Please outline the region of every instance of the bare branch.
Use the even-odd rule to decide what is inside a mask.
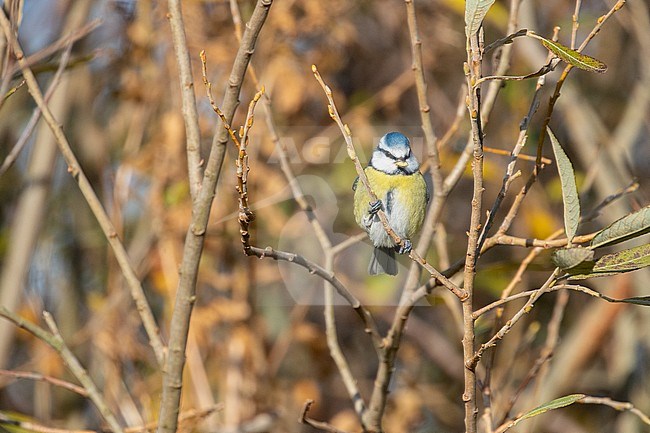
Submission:
[[[85,389],[67,381],[38,373],[22,371],[13,371],[0,369],[0,375],[17,379],[28,379],[36,381],[43,381],[76,393],[84,397],[88,397],[88,393]]]
[[[41,111],[39,107],[36,107],[33,112],[25,128],[15,145],[6,157],[2,164],[0,167],[0,177],[12,166],[27,143],[32,133],[41,117]],[[57,88],[63,73],[69,61],[72,45],[68,45],[62,54],[59,66],[54,76],[50,82],[49,86],[44,96],[44,101],[47,104]]]
[[[44,318],[51,330],[51,333],[11,312],[4,307],[0,305],[0,316],[10,321],[19,327],[27,331],[45,343],[57,352],[61,357],[70,371],[82,385],[91,400],[100,412],[104,419],[115,433],[124,433],[112,412],[104,400],[101,392],[90,377],[79,361],[65,343],[59,332],[51,316],[47,311],[43,313]],[[3,11],[0,16],[0,20],[5,16]]]
[[[202,174],[201,169],[200,138],[199,123],[190,57],[188,50],[182,14],[181,0],[169,0],[168,5],[169,11],[168,18],[170,23],[174,50],[179,71],[179,78],[181,91],[182,111],[185,124],[186,140],[186,149],[188,160],[188,170],[190,190],[192,199],[196,199],[201,185]]]
[[[637,408],[630,402],[624,402],[616,401],[606,397],[597,397],[587,396],[582,399],[577,401],[578,403],[585,404],[596,404],[605,405],[610,407],[618,411],[628,411],[637,416],[641,421],[647,425],[650,425],[650,416],[649,416]]]
[[[302,424],[306,424],[316,429],[322,430],[331,433],[348,433],[336,428],[330,424],[324,422],[318,421],[308,417],[307,414],[314,402],[313,400],[307,400],[303,406],[300,417],[299,416],[298,421]]]
[[[164,348],[154,316],[148,303],[142,286],[130,262],[127,252],[116,231],[87,177],[84,173],[62,129],[47,106],[35,77],[31,70],[27,65],[23,52],[16,38],[11,36],[11,25],[3,10],[0,14],[0,24],[7,40],[11,41],[16,56],[32,96],[42,113],[45,120],[52,131],[58,146],[68,166],[68,171],[77,182],[82,193],[98,222],[112,249],[132,295],[159,365],[163,365],[165,356]]]
[[[196,296],[196,286],[199,264],[202,254],[210,212],[225,153],[229,133],[223,127],[217,126],[209,158],[205,168],[203,179],[199,193],[193,204],[192,219],[186,235],[174,308],[170,325],[169,350],[164,377],[158,429],[159,433],[176,433],[182,385],[182,375],[185,362],[185,355],[191,315]],[[258,0],[243,36],[231,72],[228,86],[222,105],[226,119],[231,122],[239,102],[239,94],[243,80],[259,34],[268,14],[272,0]]]

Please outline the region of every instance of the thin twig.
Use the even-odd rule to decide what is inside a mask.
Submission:
[[[575,47],[579,25],[578,17],[581,6],[581,0],[576,0],[575,8],[572,17],[572,22],[571,41],[570,48],[575,50]]]
[[[164,348],[154,316],[148,303],[142,286],[131,264],[125,248],[118,236],[113,224],[107,214],[88,179],[82,169],[62,129],[51,112],[44,99],[36,79],[30,68],[27,66],[24,54],[16,38],[11,36],[10,30],[11,26],[3,10],[0,14],[0,24],[7,39],[11,41],[16,56],[32,96],[54,136],[57,144],[68,166],[68,171],[77,182],[82,193],[108,241],[115,255],[120,268],[129,287],[159,365],[163,365],[165,356]]]
[[[367,233],[361,232],[342,241],[332,246],[331,252],[335,255],[339,254],[339,253],[348,248],[359,242],[367,237]]]
[[[324,314],[326,329],[326,338],[329,352],[336,365],[342,380],[353,405],[355,411],[364,431],[373,429],[368,427],[366,418],[367,408],[366,403],[362,396],[356,380],[353,375],[348,361],[344,354],[339,342],[335,319],[334,311],[333,286],[324,280],[324,299],[325,301]],[[331,253],[327,253],[325,260],[325,268],[331,271],[334,257]]]
[[[445,149],[448,145],[451,139],[458,130],[462,121],[466,114],[466,95],[467,91],[464,83],[463,82],[458,93],[458,99],[455,117],[452,123],[443,136],[438,142],[439,149]],[[428,160],[421,165],[421,170],[427,170]]]
[[[419,35],[414,2],[411,0],[405,0],[407,19],[411,44],[412,62],[412,68],[414,73],[417,93],[419,103],[421,122],[421,126],[424,133],[428,151],[428,161],[430,161],[430,170],[432,177],[434,191],[442,191],[443,181],[443,177],[440,168],[440,160],[437,143],[437,138],[434,132],[431,120],[430,112],[430,108],[427,102],[427,86],[425,78],[422,57],[422,42]]]
[[[25,128],[15,145],[6,157],[2,164],[0,167],[0,176],[2,176],[13,164],[17,159],[23,149],[28,142],[29,138],[41,117],[41,111],[39,107],[36,107],[33,112]],[[59,66],[49,85],[44,97],[44,100],[47,105],[57,87],[64,72],[69,60],[72,46],[70,43],[63,52],[61,57]]]
[[[179,71],[178,77],[181,90],[182,110],[185,125],[186,141],[186,150],[188,161],[188,170],[190,191],[192,199],[197,199],[202,177],[201,164],[199,123],[190,57],[187,44],[181,6],[181,0],[169,0],[168,5],[169,10],[168,17],[170,23],[174,50]]]
[[[88,398],[92,401],[101,414],[104,419],[115,433],[124,433],[112,412],[103,398],[102,393],[94,383],[79,361],[65,343],[59,332],[51,316],[47,311],[43,313],[44,318],[51,331],[49,332],[42,328],[24,319],[0,305],[0,316],[5,318],[19,327],[27,331],[45,343],[57,352],[61,357],[72,374],[76,377],[88,394]],[[0,21],[4,15],[4,10],[0,16]]]
[[[250,102],[242,134],[239,141],[235,141],[238,148],[238,156],[236,162],[236,171],[237,183],[236,187],[239,198],[239,214],[238,218],[240,229],[241,240],[245,254],[250,256],[250,237],[249,228],[250,224],[254,219],[254,214],[250,209],[248,201],[248,193],[247,180],[250,169],[247,151],[247,147],[249,143],[249,137],[248,133],[254,122],[254,108],[264,92],[264,87],[262,87]],[[229,132],[234,136],[234,131],[230,130]]]
[[[348,433],[338,429],[330,424],[324,422],[318,421],[308,417],[307,414],[314,402],[313,400],[307,400],[304,404],[299,419],[298,417],[298,422],[302,424],[306,424],[316,429],[322,430],[331,433]]]
[[[511,395],[505,408],[502,423],[503,424],[507,418],[510,411],[520,396],[532,380],[536,379],[538,384],[544,383],[545,371],[549,370],[545,367],[553,355],[557,346],[559,339],[560,326],[569,298],[569,291],[561,291],[557,297],[551,318],[548,323],[547,328],[547,335],[544,347],[542,349],[539,356],[524,378],[520,383],[515,392]]]
[[[58,51],[63,50],[67,45],[72,44],[83,38],[100,26],[102,23],[102,19],[94,19],[78,29],[73,31],[54,42],[47,47],[29,56],[24,58],[24,65],[30,68],[37,63],[51,56]],[[12,67],[10,71],[10,76],[20,72],[23,67],[20,63]]]
[[[0,375],[17,379],[27,379],[46,382],[51,384],[68,390],[78,394],[84,397],[88,397],[88,393],[85,389],[67,381],[53,377],[37,373],[24,371],[13,371],[0,369]]]
[[[443,186],[444,179],[441,169],[441,164],[437,139],[434,133],[430,113],[430,109],[427,98],[427,85],[425,79],[422,55],[422,42],[419,34],[415,6],[413,0],[405,0],[406,11],[412,57],[412,67],[414,74],[417,94],[420,111],[421,125],[427,143],[428,157],[424,162],[428,164],[426,168],[431,175],[433,190],[430,195],[431,199],[426,214],[419,240],[414,252],[420,256],[426,256],[429,247],[442,212],[443,206],[447,196]],[[421,267],[412,262],[409,269],[402,296],[407,296],[417,287],[421,274]],[[422,172],[426,169],[421,167]]]
[[[476,81],[475,86],[479,86],[481,84],[485,82],[494,80],[505,81],[521,81],[542,76],[552,72],[558,63],[558,62],[553,59],[543,66],[537,71],[529,74],[518,76],[499,75],[487,76],[483,77]]]
[[[577,401],[578,403],[585,404],[596,404],[605,405],[610,407],[618,411],[628,411],[633,414],[637,416],[641,421],[647,425],[650,425],[650,416],[649,416],[637,408],[630,402],[624,402],[616,401],[606,397],[597,397],[587,396],[582,399]]]
[[[545,249],[563,247],[568,244],[568,239],[564,238],[560,239],[545,239],[523,238],[502,234],[496,234],[484,245],[483,252],[495,245],[505,245],[525,247],[537,247]],[[579,244],[588,242],[592,240],[596,233],[591,233],[591,234],[576,236],[572,241],[572,243]]]
[[[545,117],[540,130],[545,131],[549,124],[556,103],[560,95],[561,89],[569,73],[574,67],[569,63],[564,69],[556,84],[553,95],[550,97]],[[600,30],[604,24],[614,13],[622,8],[625,4],[627,0],[618,0],[616,4],[604,15],[599,18],[589,34],[582,43],[575,51],[582,52],[584,49]],[[537,149],[538,160],[535,172],[539,171],[541,165],[542,150],[546,134],[539,134],[539,137]]]
[[[559,273],[559,269],[555,269],[555,270],[543,285],[539,289],[532,291],[526,304],[510,319],[507,322],[504,326],[485,343],[481,345],[472,358],[466,360],[466,365],[469,367],[475,367],[486,350],[492,347],[496,346],[497,341],[502,339],[523,316],[531,311],[536,301],[545,293],[551,290]],[[472,317],[475,315],[472,312]]]
[[[484,146],[484,152],[504,156],[508,156],[512,157],[513,153],[502,149],[498,149]],[[515,156],[520,160],[535,162],[536,158],[537,157],[529,155],[523,154],[519,154]],[[546,165],[552,164],[552,160],[547,158],[542,158],[542,162]]]

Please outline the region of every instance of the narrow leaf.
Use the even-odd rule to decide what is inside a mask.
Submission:
[[[643,297],[632,297],[618,300],[614,300],[614,302],[628,303],[633,304],[645,306],[650,306],[650,296],[647,296]]]
[[[603,256],[588,270],[584,270],[577,268],[574,270],[567,270],[571,275],[567,278],[570,280],[580,280],[590,278],[610,276],[640,269],[645,267],[650,266],[650,244],[646,244],[640,246]]]
[[[611,276],[619,274],[621,272],[600,272],[602,273],[593,272],[593,267],[590,269],[582,270],[574,269],[577,273],[573,273],[574,270],[569,271],[570,276],[568,276],[568,280],[582,280],[592,278],[597,278]]]
[[[650,266],[650,244],[645,244],[633,248],[606,255],[599,259],[595,264],[593,270],[595,272],[627,272]]]
[[[642,235],[650,232],[650,206],[647,206],[634,213],[628,215],[616,221],[606,228],[597,233],[591,243],[591,248],[596,248],[619,243]]]
[[[580,214],[580,206],[574,171],[571,162],[556,138],[551,129],[547,127],[547,131],[551,140],[553,150],[556,160],[561,183],[564,208],[564,222],[567,238],[571,241],[576,234],[579,222]]]
[[[590,56],[580,53],[560,43],[536,35],[540,39],[542,44],[550,51],[557,56],[564,62],[580,69],[592,72],[604,73],[607,69],[607,66],[599,60]]]
[[[556,409],[568,406],[586,397],[586,395],[582,394],[573,394],[569,395],[555,399],[549,402],[534,409],[518,418],[516,422],[526,419],[534,417],[544,413],[550,410]]]
[[[468,39],[477,32],[486,14],[495,1],[496,0],[466,0],[465,13],[466,35]]]
[[[573,268],[587,261],[593,260],[594,255],[594,251],[587,248],[575,247],[573,248],[565,248],[554,251],[552,258],[553,263],[558,267],[564,270]]]

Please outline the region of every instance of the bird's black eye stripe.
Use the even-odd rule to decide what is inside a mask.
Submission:
[[[382,148],[378,148],[378,150],[382,152],[383,154],[391,159],[395,160],[397,158],[394,155],[387,150]]]
[[[411,150],[410,147],[407,151],[407,153],[404,158],[399,158],[397,157],[389,151],[380,147],[376,148],[385,155],[391,159],[396,160],[401,159],[405,160],[409,158],[411,154]]]

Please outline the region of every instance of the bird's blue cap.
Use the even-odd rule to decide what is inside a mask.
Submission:
[[[410,150],[410,143],[408,138],[403,134],[399,132],[389,132],[381,138],[379,143],[379,147],[389,152],[395,156],[399,158],[408,157]]]

